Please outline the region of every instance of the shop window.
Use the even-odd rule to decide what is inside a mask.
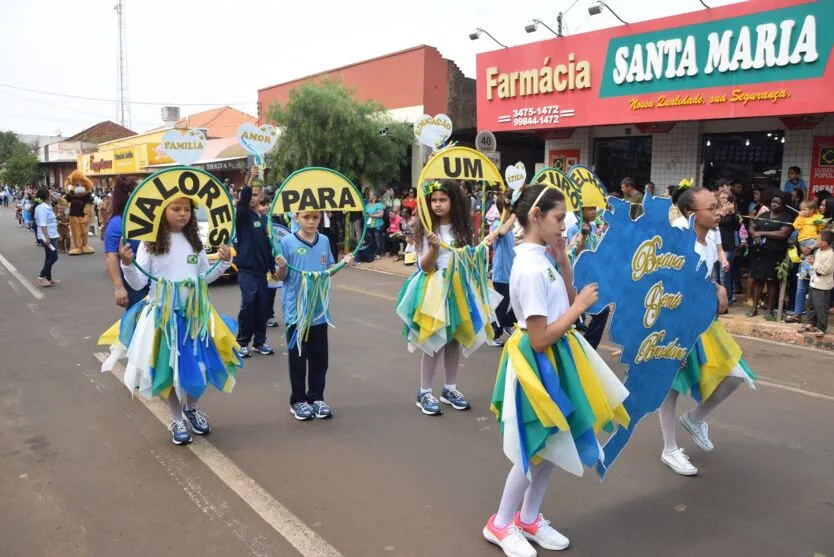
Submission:
[[[738,180],[748,189],[771,186],[778,189],[783,181],[781,176],[784,145],[784,133],[780,131],[773,132],[737,133],[703,135],[702,140],[702,159],[704,164],[703,185],[714,185],[719,179]]]
[[[620,182],[626,177],[632,177],[640,189],[650,180],[652,149],[652,136],[646,136],[596,139],[594,145],[594,163],[596,172],[610,193],[618,192]]]

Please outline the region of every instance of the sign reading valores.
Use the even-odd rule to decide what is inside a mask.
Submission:
[[[126,240],[146,241],[151,242],[156,240],[160,222],[164,217],[165,209],[170,202],[176,199],[186,197],[205,208],[209,225],[208,243],[212,246],[228,243],[233,237],[235,216],[232,198],[215,177],[204,171],[194,168],[175,167],[160,171],[143,180],[132,194],[126,208],[123,223],[123,234]]]
[[[305,211],[364,211],[364,204],[361,194],[353,183],[340,173],[330,169],[322,168],[307,168],[296,171],[285,180],[274,199],[271,213],[275,215]]]

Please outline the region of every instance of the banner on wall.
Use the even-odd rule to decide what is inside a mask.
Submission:
[[[550,150],[548,155],[549,165],[550,167],[555,168],[563,172],[565,172],[573,166],[579,164],[580,152],[578,149],[569,149],[565,150]]]
[[[695,233],[692,228],[681,230],[670,225],[668,217],[672,200],[646,195],[643,202],[644,214],[634,221],[630,215],[630,203],[613,197],[608,200],[614,211],[607,211],[602,215],[609,228],[596,250],[583,252],[578,259],[574,271],[575,287],[579,289],[591,283],[599,284],[599,301],[588,311],[598,313],[613,304],[610,333],[613,342],[622,347],[620,362],[627,367],[625,386],[630,392],[623,404],[631,419],[628,428],[619,427],[603,446],[605,457],[597,472],[603,478],[630,439],[635,427],[647,415],[656,411],[666,397],[683,362],[699,337],[715,320],[717,312],[717,299],[714,285],[709,280],[706,268],[695,251]]]
[[[813,141],[811,171],[809,177],[809,198],[813,199],[818,195],[820,191],[827,191],[834,195],[834,136],[816,136]]]

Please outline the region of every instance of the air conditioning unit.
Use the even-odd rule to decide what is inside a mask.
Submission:
[[[169,123],[177,122],[180,118],[180,108],[173,106],[164,106],[161,110],[161,117],[164,122]]]

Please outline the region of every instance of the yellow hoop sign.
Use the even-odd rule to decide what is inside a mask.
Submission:
[[[467,147],[453,146],[440,151],[431,157],[422,171],[419,180],[419,185],[422,186],[427,180],[462,180],[483,181],[493,183],[503,184],[503,179],[500,173],[490,159],[480,152]]]
[[[330,169],[320,168],[307,168],[293,173],[282,185],[276,196],[271,211],[271,215],[306,211],[334,211],[361,212],[365,209],[360,191],[343,175]]]
[[[535,175],[530,184],[543,184],[557,189],[564,195],[566,204],[566,211],[573,212],[581,210],[582,206],[582,201],[579,188],[573,183],[569,177],[559,170],[555,168],[545,168]]]
[[[586,207],[592,206],[601,209],[605,209],[607,205],[607,191],[599,178],[589,168],[579,165],[574,165],[569,170],[568,175],[570,179],[580,190],[581,200],[582,205]]]
[[[143,180],[132,194],[125,209],[123,220],[123,237],[127,240],[145,241],[152,242],[156,241],[160,223],[164,217],[165,209],[172,200],[183,198],[188,198],[205,208],[209,224],[208,244],[215,247],[230,241],[233,236],[235,215],[233,200],[217,179],[209,173],[193,167],[173,167],[156,173]]]

